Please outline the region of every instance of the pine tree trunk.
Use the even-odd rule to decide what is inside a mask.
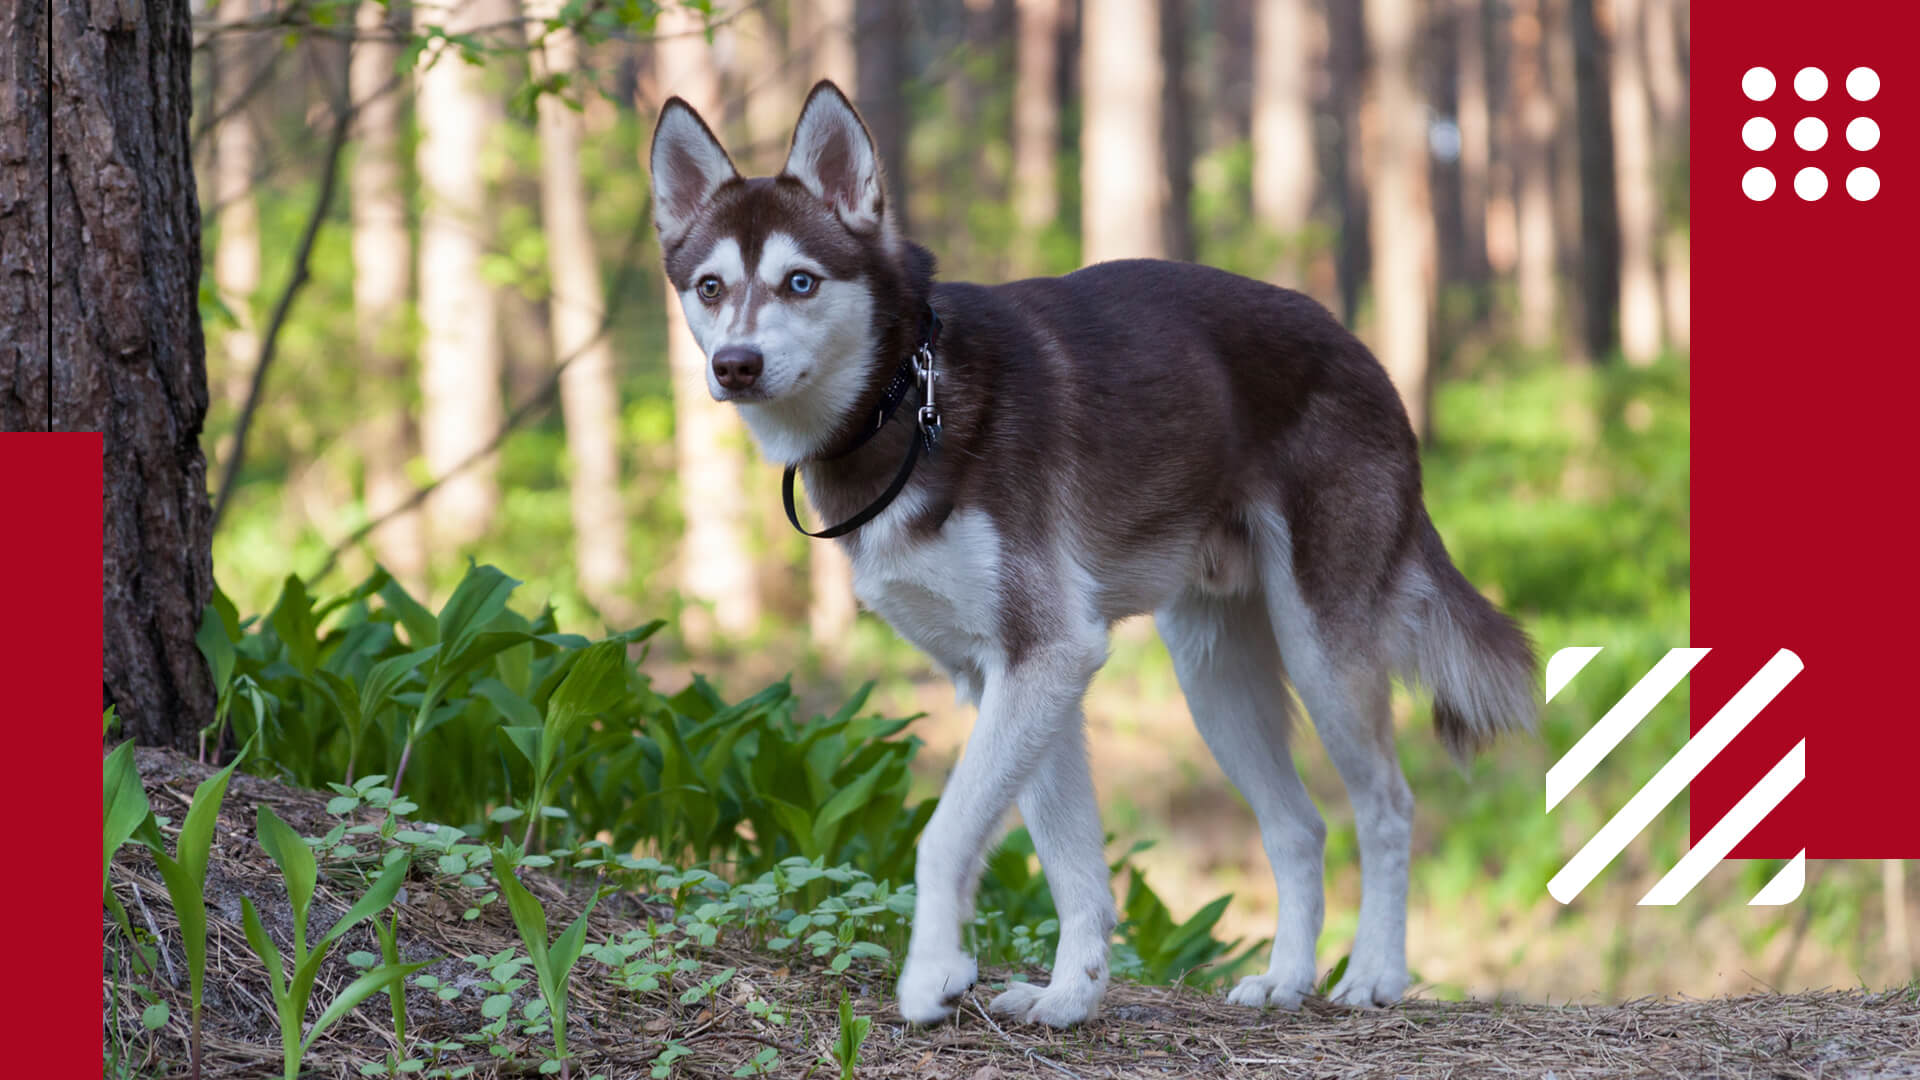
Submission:
[[[1655,360],[1662,342],[1660,281],[1657,264],[1661,229],[1658,198],[1658,180],[1651,126],[1653,109],[1642,50],[1648,32],[1646,0],[1614,0],[1611,96],[1620,253],[1620,344],[1625,357],[1630,364],[1645,365]]]
[[[560,393],[570,464],[569,477],[576,571],[582,592],[612,623],[626,623],[635,614],[624,592],[629,577],[628,524],[620,481],[620,395],[612,346],[605,327],[605,301],[580,165],[581,117],[562,100],[549,93],[538,100],[542,215],[552,287],[549,309],[554,361],[568,364],[561,375]],[[571,33],[562,30],[549,33],[531,58],[536,78],[573,73],[579,66],[578,45]],[[535,20],[558,17],[560,0],[527,0],[527,14]]]
[[[423,201],[419,248],[419,314],[424,336],[421,345],[421,433],[426,464],[434,478],[447,477],[426,504],[435,542],[461,546],[479,539],[491,525],[498,506],[495,454],[460,467],[481,450],[503,422],[502,380],[504,365],[495,293],[481,271],[489,232],[486,184],[480,166],[496,111],[481,84],[480,71],[450,50],[440,53],[417,78],[416,110],[422,124],[416,158]],[[448,31],[460,32],[486,24],[488,5],[467,5],[448,16]]]
[[[355,325],[361,367],[375,393],[372,416],[361,430],[367,513],[375,519],[393,511],[414,491],[405,471],[417,445],[405,389],[412,381],[411,364],[405,348],[407,333],[406,303],[411,291],[411,252],[402,156],[403,101],[408,82],[396,69],[402,46],[384,36],[404,24],[405,15],[364,0],[355,13],[361,36],[351,57],[351,85],[359,141],[349,177],[353,238]],[[411,591],[420,594],[426,587],[427,543],[421,513],[405,510],[374,531],[369,538],[379,562]]]
[[[1372,346],[1400,393],[1416,433],[1426,434],[1430,269],[1433,221],[1427,186],[1427,135],[1415,78],[1415,44],[1421,31],[1418,0],[1367,0],[1365,22],[1372,59],[1372,91],[1378,118],[1378,143],[1372,156],[1372,285],[1378,322]]]
[[[1581,287],[1583,340],[1587,355],[1597,362],[1612,356],[1617,340],[1621,277],[1620,254],[1621,237],[1617,213],[1613,123],[1604,52],[1596,21],[1593,0],[1570,0],[1569,9],[1574,81],[1580,248],[1577,263]],[[1651,295],[1654,317],[1657,349],[1657,295]],[[1651,240],[1648,236],[1648,259],[1651,272]]]
[[[817,78],[831,79],[850,97],[857,91],[857,59],[855,49],[855,0],[798,0],[792,7],[795,44],[809,62],[798,66],[807,73],[798,89],[803,95]]]
[[[1544,37],[1543,0],[1519,0],[1511,22],[1511,111],[1517,121],[1512,153],[1515,196],[1515,270],[1517,278],[1519,339],[1524,346],[1542,349],[1553,342],[1557,310],[1556,231],[1550,152],[1557,126],[1555,104],[1543,78]]]
[[[666,287],[669,367],[671,371],[678,480],[685,529],[680,548],[679,585],[685,599],[711,608],[711,619],[702,607],[689,608],[681,626],[684,633],[696,646],[709,642],[715,629],[731,635],[744,635],[756,625],[761,610],[750,539],[742,432],[731,408],[712,401],[706,386],[706,359],[686,324],[680,297],[670,283]],[[705,115],[719,115],[719,81],[711,50],[701,35],[702,17],[690,8],[670,7],[661,13],[655,63],[661,94],[679,95]],[[656,111],[659,101],[638,103],[647,114]]]
[[[1337,120],[1330,179],[1335,188],[1340,224],[1333,257],[1335,287],[1339,297],[1342,320],[1351,327],[1357,320],[1361,288],[1370,270],[1369,236],[1372,230],[1370,194],[1367,189],[1362,151],[1362,113],[1359,104],[1366,91],[1366,33],[1359,4],[1335,3],[1328,6],[1328,53],[1333,107]]]
[[[1163,257],[1166,253],[1163,221],[1167,199],[1162,137],[1163,78],[1158,14],[1154,0],[1100,0],[1083,8],[1081,175],[1083,263],[1130,257]]]
[[[212,589],[211,514],[199,437],[208,402],[204,348],[197,304],[201,265],[198,205],[189,144],[191,29],[187,0],[151,0],[143,5],[89,5],[70,0],[17,0],[0,21],[0,428],[52,429],[103,431],[104,702],[115,706],[126,730],[142,743],[188,748],[213,714],[215,690],[193,638]],[[49,154],[53,169],[51,218],[45,216]],[[49,77],[54,120],[46,124]],[[46,69],[50,18],[52,69]]]
[[[1189,261],[1196,257],[1191,209],[1195,147],[1191,96],[1187,85],[1189,0],[1159,0],[1160,30],[1160,51],[1162,62],[1162,151],[1167,188],[1164,209],[1164,246],[1167,258]]]
[[[1031,274],[1040,271],[1039,237],[1059,219],[1060,102],[1058,96],[1059,37],[1062,0],[1017,0],[1016,82],[1013,100],[1013,199],[1022,252],[1020,269]]]
[[[1489,270],[1486,246],[1487,210],[1491,195],[1491,114],[1489,106],[1487,40],[1489,21],[1483,0],[1454,0],[1454,27],[1457,61],[1457,116],[1460,133],[1460,182],[1464,249],[1459,260],[1466,280],[1476,285],[1485,284]]]
[[[871,134],[882,163],[886,194],[900,233],[911,236],[909,165],[907,150],[909,120],[903,85],[908,81],[905,38],[908,6],[893,0],[855,0],[856,105]]]
[[[258,53],[252,34],[231,33],[217,39],[214,44],[212,101],[219,119],[212,133],[212,153],[210,213],[217,231],[213,275],[216,292],[238,323],[220,336],[219,370],[211,376],[222,386],[227,405],[237,410],[245,400],[259,351],[259,338],[253,308],[261,277],[260,227],[253,186],[259,163],[252,113],[245,103]],[[253,0],[218,0],[215,17],[222,23],[240,23],[254,13]]]
[[[1253,151],[1252,205],[1259,226],[1283,242],[1283,252],[1271,275],[1277,283],[1297,288],[1306,280],[1300,240],[1311,219],[1316,185],[1316,161],[1311,78],[1314,70],[1310,33],[1316,13],[1308,0],[1259,0],[1254,10],[1253,90],[1252,111]]]

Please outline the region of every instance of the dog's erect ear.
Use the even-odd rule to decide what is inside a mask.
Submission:
[[[739,176],[733,162],[695,110],[679,97],[668,99],[658,119],[651,146],[650,165],[654,219],[664,248],[677,242],[692,224],[699,210],[722,184]]]
[[[879,160],[870,133],[847,98],[831,81],[823,80],[812,89],[799,118],[783,173],[798,180],[813,194],[830,205],[850,230],[864,235],[882,231],[887,222],[884,188]]]

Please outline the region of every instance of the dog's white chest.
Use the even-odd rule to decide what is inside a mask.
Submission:
[[[856,598],[952,673],[963,697],[974,697],[974,683],[993,655],[998,638],[1001,543],[990,519],[979,511],[956,511],[933,538],[913,539],[900,525],[912,517],[912,508],[904,506],[875,522],[852,561]]]

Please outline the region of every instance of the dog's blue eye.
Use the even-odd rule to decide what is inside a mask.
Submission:
[[[804,271],[796,271],[788,278],[788,286],[795,294],[810,294],[817,286],[817,279],[809,273]]]

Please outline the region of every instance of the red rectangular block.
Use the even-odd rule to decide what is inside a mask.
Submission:
[[[1916,431],[1920,431],[1920,353],[1914,322],[1920,299],[1913,254],[1920,237],[1920,65],[1913,61],[1920,6],[1909,2],[1811,4],[1782,0],[1695,2],[1692,23],[1691,202],[1693,350],[1692,644],[1715,649],[1691,677],[1692,726],[1696,732],[1777,648],[1798,653],[1806,669],[1691,786],[1691,833],[1696,842],[1800,738],[1807,741],[1807,780],[1732,853],[1736,857],[1920,858],[1915,791],[1920,788],[1920,717],[1910,674],[1920,596],[1914,528]],[[1753,150],[1742,134],[1756,117],[1772,125],[1772,144]],[[1768,83],[1754,68],[1770,72],[1773,89],[1762,101],[1748,96]],[[1877,142],[1867,145],[1865,117],[1877,130]],[[1765,125],[1755,124],[1754,143],[1765,144]]]

